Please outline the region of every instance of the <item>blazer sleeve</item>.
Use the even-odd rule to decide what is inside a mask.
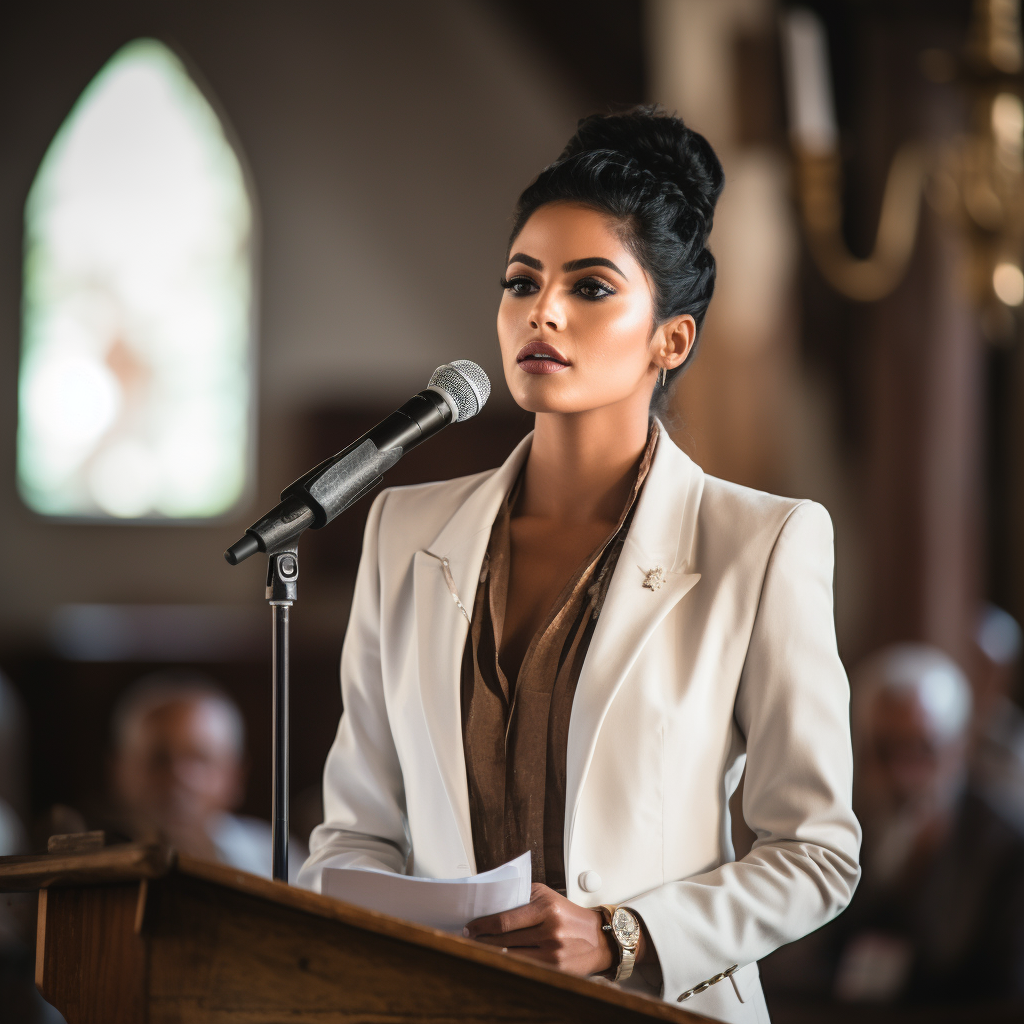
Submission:
[[[384,491],[375,500],[368,516],[348,627],[343,645],[340,672],[343,709],[336,737],[326,760],[323,782],[324,822],[313,830],[309,841],[310,855],[298,874],[297,885],[320,891],[323,867],[361,867],[404,873],[410,847],[408,836],[403,777],[392,734],[384,696],[381,663],[381,596],[378,550],[381,514],[389,492]]]
[[[837,651],[833,610],[833,540],[831,520],[822,506],[807,502],[797,505],[779,532],[767,565],[735,705],[735,719],[748,745],[742,814],[758,838],[748,856],[689,879],[670,882],[625,904],[639,914],[660,956],[664,999],[675,1001],[680,994],[736,964],[742,967],[824,925],[847,906],[859,879],[860,828],[851,808],[852,772],[848,681]]]

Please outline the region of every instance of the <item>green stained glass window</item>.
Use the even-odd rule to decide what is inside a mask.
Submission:
[[[22,349],[20,366],[17,471],[19,490],[27,505],[41,514],[102,519],[201,519],[223,514],[239,501],[246,487],[252,431],[253,213],[243,169],[218,117],[177,56],[156,40],[132,41],[114,55],[85,90],[46,152],[26,203]]]

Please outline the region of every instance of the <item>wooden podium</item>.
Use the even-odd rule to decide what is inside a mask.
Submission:
[[[700,1021],[704,1019],[660,1000],[621,990],[606,982],[577,978],[463,939],[219,865],[194,860],[157,846],[123,845],[82,853],[0,859],[0,891],[39,891],[36,982],[42,994],[72,1024],[237,1024],[393,1022],[586,1022]]]

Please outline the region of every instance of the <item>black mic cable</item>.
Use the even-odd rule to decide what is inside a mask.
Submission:
[[[482,368],[470,360],[455,360],[436,369],[430,378],[428,386],[367,433],[336,455],[326,460],[285,489],[280,503],[246,531],[245,535],[226,550],[225,559],[234,566],[258,551],[273,553],[291,546],[304,529],[320,529],[381,482],[383,475],[407,452],[451,423],[464,421],[480,411],[490,395],[490,382]]]

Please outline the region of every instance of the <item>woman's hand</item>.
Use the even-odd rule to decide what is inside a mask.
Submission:
[[[466,935],[481,942],[510,950],[576,975],[585,976],[609,970],[616,961],[612,951],[613,939],[603,930],[604,914],[599,910],[580,907],[543,884],[533,883],[530,903],[513,910],[471,921],[465,930]]]

